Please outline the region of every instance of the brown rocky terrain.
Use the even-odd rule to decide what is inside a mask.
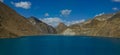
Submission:
[[[63,34],[66,34],[67,32],[67,35],[72,34],[75,35],[80,35],[95,36],[99,36],[114,37],[120,37],[120,12],[119,12],[115,14],[106,14],[99,16],[98,16],[91,20],[89,20],[85,22],[78,24],[76,24],[69,26],[69,30],[68,29],[64,30]],[[69,34],[68,33],[69,31]]]
[[[39,24],[41,27],[42,28],[37,27],[34,25],[32,24],[34,23],[32,23],[24,17],[20,15],[15,11],[6,5],[0,2],[0,38],[8,38],[20,36],[36,35],[39,35],[45,33],[45,34],[48,33],[54,33],[55,31],[55,29],[50,26],[47,26],[45,23]],[[48,27],[50,28],[47,28]]]
[[[63,32],[63,31],[67,29],[67,26],[63,23],[59,23],[57,27],[56,28],[58,34],[59,32],[59,34]]]

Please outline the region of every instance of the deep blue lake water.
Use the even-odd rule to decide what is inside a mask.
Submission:
[[[48,36],[31,36],[19,38],[4,39],[0,39],[0,55],[120,55],[120,39],[116,38],[102,38],[81,36],[55,36],[52,35]]]

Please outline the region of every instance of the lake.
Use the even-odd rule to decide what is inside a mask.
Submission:
[[[120,55],[120,39],[118,38],[105,38],[99,37],[83,36],[65,36],[47,35],[49,36],[45,35],[47,36],[30,36],[18,38],[12,38],[0,39],[0,55]]]

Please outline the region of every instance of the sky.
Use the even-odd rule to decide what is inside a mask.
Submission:
[[[92,18],[96,16],[102,15],[103,14],[114,13],[120,10],[120,0],[0,0],[2,2],[9,6],[23,16],[27,17],[25,18],[30,18],[28,17],[33,16],[45,22],[50,25],[55,26],[56,26],[61,22],[66,23],[64,24],[69,25],[77,23],[84,22],[84,21]]]

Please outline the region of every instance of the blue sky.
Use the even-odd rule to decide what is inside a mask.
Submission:
[[[119,11],[120,7],[120,0],[3,0],[3,1],[1,0],[1,1],[9,6],[15,10],[20,14],[26,17],[34,16],[47,23],[51,25],[56,25],[60,22],[63,22],[69,25],[70,24],[79,23],[77,22],[82,22],[90,18],[94,18],[93,17],[102,13],[106,13],[105,14],[109,13],[113,13]]]

